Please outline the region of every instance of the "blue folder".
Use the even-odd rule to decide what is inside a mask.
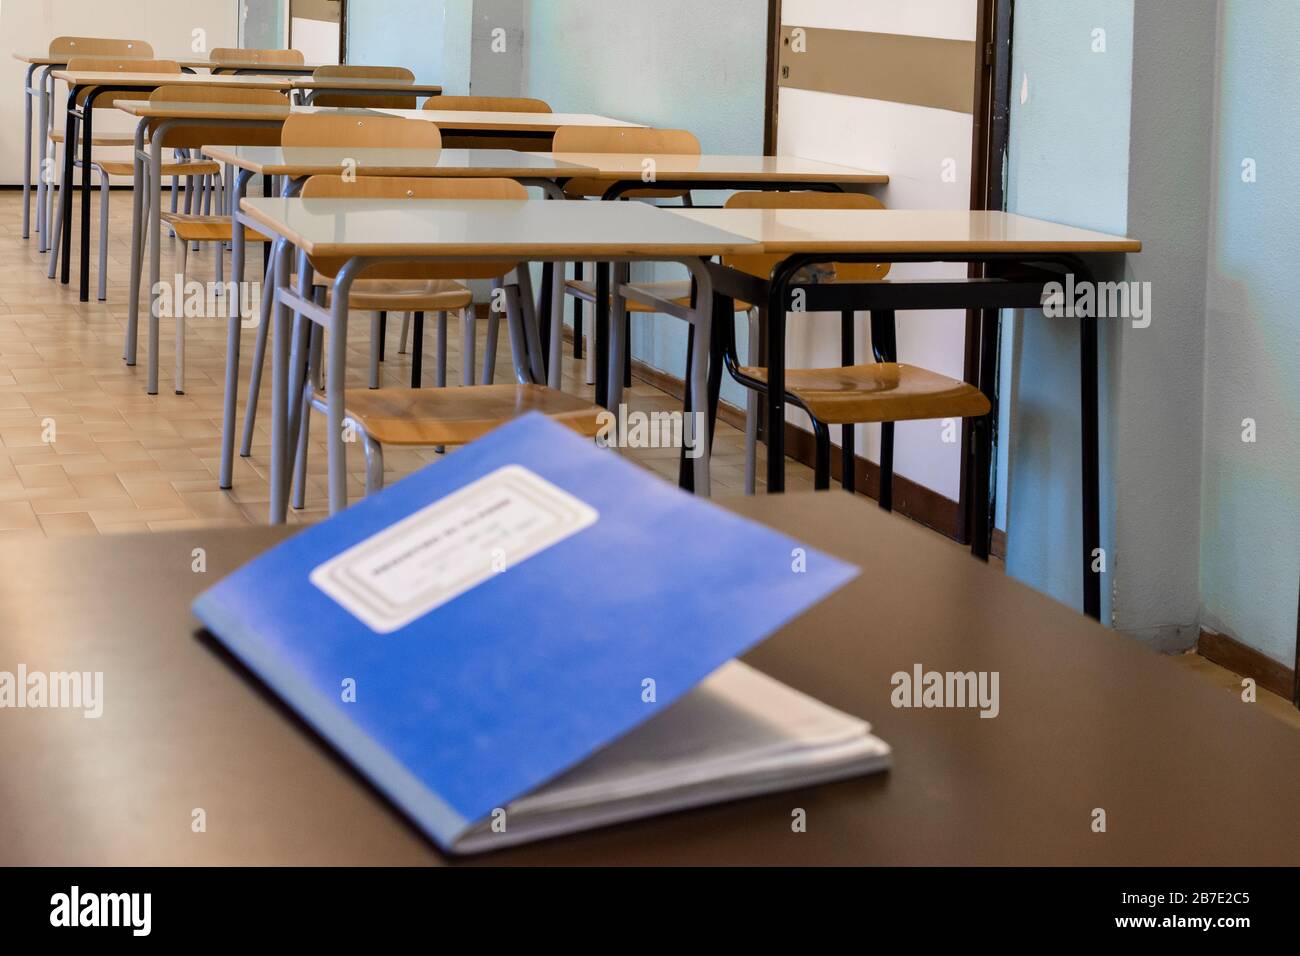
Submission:
[[[855,576],[858,569],[683,491],[536,413],[522,417],[260,556],[201,595],[193,610],[212,633],[413,819],[436,843],[448,850],[477,822],[555,777],[667,707],[726,661],[741,654]],[[508,465],[523,469],[594,510],[594,522],[389,633],[381,633],[311,580],[315,569]]]

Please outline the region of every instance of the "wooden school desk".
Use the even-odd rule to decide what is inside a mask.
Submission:
[[[246,193],[248,180],[255,175],[285,177],[284,196],[295,196],[303,181],[312,175],[338,175],[346,163],[353,163],[358,176],[481,177],[513,178],[526,186],[537,186],[552,195],[564,196],[556,181],[591,172],[583,167],[557,160],[547,155],[492,149],[476,150],[454,149],[430,150],[406,148],[211,146],[202,150],[209,158],[237,169],[232,190],[232,208],[237,208]],[[232,310],[228,332],[222,436],[222,453],[219,486],[229,490],[233,480],[234,442],[240,343],[242,323]],[[243,278],[245,225],[237,216],[234,223],[232,280],[236,289]],[[151,381],[156,381],[156,373],[151,372]],[[151,370],[156,361],[151,355]],[[258,335],[265,334],[261,324]]]
[[[217,102],[155,102],[137,100],[118,103],[118,109],[138,119],[133,152],[134,172],[131,266],[128,307],[127,343],[124,358],[129,366],[136,363],[141,275],[141,261],[147,241],[150,275],[148,287],[150,291],[149,360],[146,391],[150,394],[157,394],[157,341],[158,321],[153,307],[161,269],[161,221],[153,215],[148,223],[143,221],[145,170],[161,169],[164,137],[178,127],[193,126],[244,129],[279,128],[293,112],[352,112],[369,116],[367,111]],[[161,178],[150,173],[149,178],[151,193],[150,208],[160,209]],[[241,189],[246,187],[247,178],[235,185]],[[150,136],[150,123],[158,124]]]
[[[82,134],[82,153],[79,297],[82,302],[89,301],[90,251],[90,191],[93,139],[94,100],[106,93],[132,91],[148,93],[162,86],[187,85],[236,89],[263,89],[287,91],[291,88],[291,78],[266,76],[172,74],[57,70],[51,76],[66,83],[69,91],[66,110],[66,133],[62,185],[61,282],[66,285],[70,280],[70,262],[72,227],[72,187],[75,177],[76,144],[79,126]],[[83,104],[78,104],[78,98],[85,89],[89,91]]]
[[[787,256],[774,270],[770,284],[720,266],[715,270],[714,286],[724,297],[767,302],[768,423],[785,422],[784,400],[787,305],[794,275],[807,264],[842,261],[893,262],[962,262],[983,265],[991,279],[805,285],[806,311],[875,310],[1036,308],[1042,305],[1044,284],[1072,272],[1080,283],[1094,281],[1083,255],[1140,252],[1140,241],[1000,212],[873,210],[724,209],[675,211],[671,214],[755,239],[766,253]],[[1084,611],[1095,618],[1100,616],[1100,575],[1092,571],[1095,549],[1100,547],[1100,487],[1096,320],[1079,320],[1081,342],[1082,556]],[[972,537],[977,556],[987,557],[992,528],[992,420],[997,414],[996,362],[997,328],[982,328],[978,385],[994,405],[988,420],[976,423],[976,463],[971,469]],[[768,428],[768,491],[774,494],[784,490],[784,430],[780,427]]]
[[[861,576],[744,656],[748,664],[864,721],[894,748],[894,767],[882,774],[681,812],[466,859],[478,865],[1293,865],[1300,857],[1294,798],[1300,791],[1300,734],[1253,704],[980,563],[927,530],[848,495],[832,493],[727,499],[719,503],[860,566]],[[198,593],[294,531],[287,527],[0,543],[0,670],[103,672],[103,716],[85,720],[78,711],[0,710],[0,760],[7,785],[0,789],[0,865],[443,865],[451,863],[335,752],[200,629],[188,608]],[[894,709],[891,676],[919,664],[927,671],[998,671],[1000,714],[984,720],[972,709]],[[205,810],[207,832],[191,832],[194,809]],[[806,833],[790,829],[795,808],[806,811]],[[1106,812],[1106,833],[1092,832],[1094,809]],[[206,572],[194,573],[195,548],[204,548]]]
[[[357,96],[390,93],[411,95],[417,97],[436,97],[442,94],[443,89],[440,85],[401,80],[339,76],[297,78],[293,80],[293,90],[305,105],[311,105],[317,96],[323,93],[331,93],[349,96]]]
[[[66,67],[69,61],[68,53],[52,56],[45,53],[32,55],[13,53],[14,58],[28,65],[23,86],[25,111],[24,142],[23,217],[22,238],[28,238],[30,233],[30,196],[32,185],[31,152],[33,97],[39,97],[39,128],[41,136],[38,146],[38,169],[44,170],[48,149],[48,133],[50,126],[50,103],[53,97],[54,81],[51,74]],[[310,75],[323,64],[259,64],[255,60],[214,63],[208,58],[185,57],[161,57],[178,63],[185,72],[192,72],[197,69],[208,69],[212,75],[225,74],[237,75],[251,73],[282,76]],[[47,246],[44,198],[47,187],[44,175],[37,182],[37,230],[40,237],[39,252],[45,252]],[[124,55],[114,55],[123,60],[132,58]],[[33,85],[39,71],[39,81]],[[153,59],[149,56],[140,59]]]
[[[654,174],[653,188],[671,190],[841,191],[889,184],[888,174],[793,156],[717,155],[564,152],[555,154],[555,158],[595,168],[599,179],[612,182],[601,198],[606,201],[618,200],[626,193],[646,188],[647,164]],[[595,280],[595,403],[616,408],[619,403],[609,396],[609,265],[597,262]],[[627,279],[615,278],[616,284]]]
[[[530,201],[351,200],[245,199],[238,214],[248,224],[275,238],[275,288],[270,521],[277,524],[285,520],[291,447],[288,437],[297,430],[298,383],[289,389],[288,317],[290,310],[308,317],[329,331],[326,385],[328,405],[329,490],[331,513],[346,507],[347,497],[342,435],[348,294],[352,281],[369,265],[387,260],[441,262],[647,261],[675,261],[685,264],[705,292],[690,319],[708,342],[712,300],[705,258],[752,250],[753,242],[643,204]],[[348,260],[334,281],[330,310],[324,310],[288,288],[290,244],[309,257]],[[519,380],[545,381],[537,328],[527,328],[527,342],[512,342]],[[696,488],[708,494],[708,429],[693,438],[703,446],[695,465]],[[696,396],[705,395],[707,355],[687,372]],[[553,323],[548,345],[554,368],[559,368],[560,323]]]
[[[536,139],[537,149],[549,149],[555,130],[565,126],[625,127],[642,127],[639,124],[594,114],[513,112],[505,111],[468,111],[425,109],[381,109],[384,113],[436,123],[445,136],[472,134],[478,138],[501,137],[517,140],[521,138]]]

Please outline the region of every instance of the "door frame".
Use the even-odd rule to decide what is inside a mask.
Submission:
[[[1010,66],[1014,0],[978,0],[972,137],[970,209],[975,210],[1003,210],[1005,199],[1003,173],[1008,142],[1011,92]],[[778,129],[782,0],[768,0],[764,143],[764,154],[775,155]],[[997,361],[998,312],[968,311],[964,339],[964,375],[967,381],[976,381],[983,361]],[[963,422],[960,485],[961,492],[954,526],[937,529],[962,542],[969,543],[972,512],[970,463],[973,437],[971,422]],[[927,523],[933,523],[934,514],[927,514]]]

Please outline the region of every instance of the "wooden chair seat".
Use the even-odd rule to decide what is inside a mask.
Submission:
[[[405,312],[410,311],[452,311],[468,307],[472,302],[472,292],[465,286],[452,280],[394,279],[361,279],[354,280],[350,290],[349,307],[356,310]],[[331,290],[335,279],[317,273],[314,282]]]
[[[418,446],[449,446],[469,443],[527,412],[539,411],[586,437],[594,437],[601,431],[600,408],[574,396],[544,386],[527,385],[488,385],[427,389],[392,388],[347,390],[345,403],[346,417],[357,423],[368,436],[383,445]],[[323,408],[325,395],[317,392],[314,403]]]
[[[786,369],[786,391],[796,396],[814,418],[826,424],[847,424],[952,418],[980,417],[988,413],[991,407],[987,398],[975,386],[919,367],[896,363],[873,363],[853,366],[815,369]],[[767,384],[767,368],[742,367],[741,374]]]
[[[92,134],[92,146],[132,146],[134,142],[133,134],[97,134]],[[65,131],[55,130],[50,133],[50,139],[57,143],[63,143],[67,137]],[[78,146],[84,145],[84,138],[80,138]]]
[[[690,308],[690,280],[636,283],[636,287],[666,300],[671,301],[686,308]],[[566,280],[566,286],[570,294],[583,301],[595,303],[596,298],[595,283],[581,280]],[[627,310],[632,313],[655,313],[657,310],[651,306],[634,298],[626,298]],[[747,303],[736,301],[735,306],[737,312],[747,311],[752,307]]]
[[[164,210],[159,217],[171,226],[177,237],[188,242],[227,242],[233,240],[233,225],[230,217],[215,215],[196,215]],[[245,239],[249,242],[270,242],[271,238],[253,228],[245,227]]]
[[[218,163],[207,161],[180,161],[176,162],[163,162],[162,167],[163,178],[186,176],[220,175],[222,169]],[[133,163],[129,161],[106,161],[97,163],[107,175],[129,177],[134,175]]]

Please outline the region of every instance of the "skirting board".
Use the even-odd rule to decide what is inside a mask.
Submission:
[[[1296,678],[1293,669],[1242,643],[1231,637],[1201,628],[1196,649],[1199,654],[1209,660],[1244,677],[1252,678],[1257,685],[1289,700],[1294,700]]]

